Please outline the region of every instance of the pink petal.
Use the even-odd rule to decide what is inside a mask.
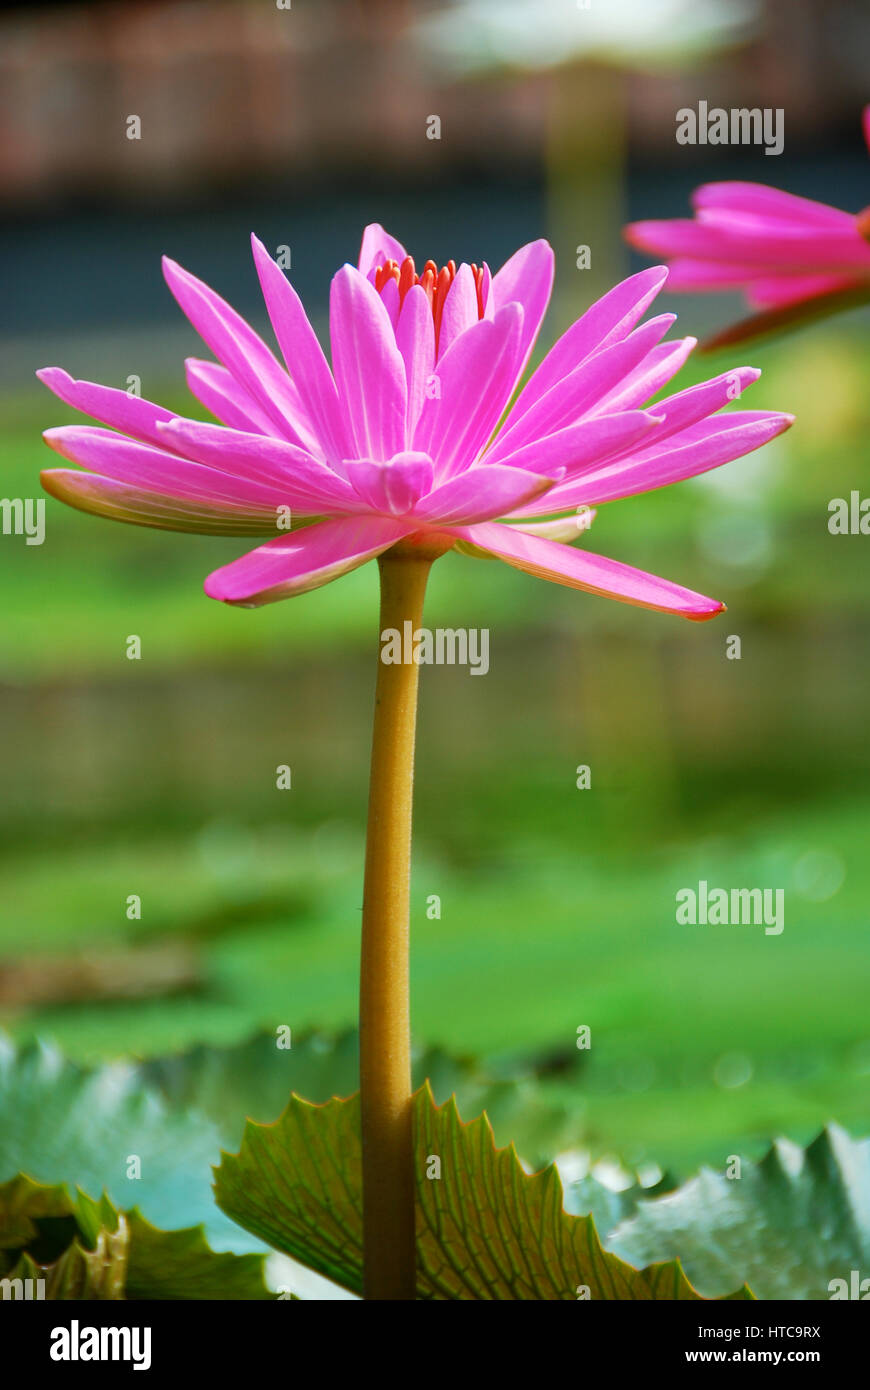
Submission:
[[[435,363],[435,343],[433,315],[426,293],[418,284],[409,289],[403,302],[396,329],[396,341],[404,362],[407,388],[406,437],[412,439],[425,398],[426,385],[434,373]]]
[[[477,290],[471,266],[464,262],[459,268],[446,294],[443,307],[438,340],[438,352],[441,357],[458,336],[479,320]]]
[[[353,267],[346,265],[333,277],[330,301],[330,327],[335,378],[350,431],[354,452],[358,457],[385,460],[404,450],[407,393],[404,365],[387,310],[373,286]]]
[[[457,523],[480,521],[502,516],[547,491],[553,486],[554,479],[520,469],[500,465],[488,466],[484,464],[467,470],[440,486],[415,508],[414,517],[433,525],[453,525]]]
[[[221,422],[233,428],[248,432],[273,434],[274,427],[268,417],[238,384],[226,368],[206,360],[187,358],[185,364],[187,385],[193,396],[211,412]]]
[[[608,416],[597,416],[581,421],[526,445],[502,460],[502,465],[545,473],[552,476],[555,469],[567,470],[569,475],[644,441],[648,441],[662,418],[655,407],[654,412],[630,411]],[[483,466],[493,468],[486,459]]]
[[[705,620],[722,611],[725,605],[690,590],[602,556],[522,532],[513,527],[491,522],[454,530],[462,541],[478,546],[524,572],[570,587],[613,598],[634,605],[677,614],[693,620]]]
[[[853,269],[870,270],[870,247],[859,235],[853,219],[844,230],[821,229],[802,223],[785,224],[773,218],[754,231],[741,222],[724,223],[676,219],[669,221],[635,223],[625,231],[631,243],[653,254],[668,257],[691,257],[705,260],[735,262],[779,272],[786,269],[812,274],[820,271],[845,272]]]
[[[302,409],[296,389],[268,347],[241,317],[209,287],[165,256],[163,266],[166,281],[181,308],[209,348],[229,370],[237,382],[256,402],[284,438],[320,453],[320,446]]]
[[[357,507],[356,496],[345,480],[297,447],[285,441],[257,434],[248,434],[217,425],[177,417],[159,428],[175,450],[199,464],[282,492],[293,498],[293,506],[300,512],[314,514],[326,510],[355,511]]]
[[[299,490],[290,478],[265,483],[249,478],[242,478],[127,439],[112,432],[92,427],[56,427],[44,432],[45,442],[63,457],[92,471],[148,491],[174,497],[180,501],[189,499],[208,503],[217,502],[236,503],[242,506],[307,508],[314,513],[318,508],[309,505],[308,489]]]
[[[375,511],[400,516],[412,510],[419,499],[430,492],[433,480],[433,464],[428,455],[421,453],[405,452],[386,462],[367,460],[346,461],[345,466],[348,480],[363,501]]]
[[[697,344],[697,338],[687,337],[681,340],[659,344],[653,348],[635,369],[631,372],[607,395],[596,403],[595,416],[633,409],[650,399],[679,371]]]
[[[83,512],[126,523],[180,532],[235,536],[274,536],[278,530],[279,517],[275,506],[259,507],[255,505],[194,500],[152,491],[97,474],[70,469],[52,469],[41,472],[42,485],[51,496]]]
[[[524,246],[511,256],[493,277],[491,290],[495,315],[509,303],[518,302],[523,308],[523,317],[516,376],[517,381],[526,366],[547,308],[552,290],[554,275],[554,253],[546,240],[540,239]]]
[[[748,301],[752,306],[760,308],[778,308],[800,303],[849,290],[861,283],[850,276],[838,276],[821,275],[817,276],[793,276],[764,278],[750,280],[745,287]]]
[[[658,449],[665,439],[690,426],[713,415],[727,405],[739,399],[745,389],[761,376],[760,370],[752,367],[738,367],[723,373],[716,377],[656,402],[654,408],[655,414],[663,420],[656,432],[655,439],[650,441],[650,448]],[[721,416],[720,424],[727,420],[729,416]]]
[[[758,274],[758,269],[741,262],[711,261],[686,257],[679,257],[670,262],[669,289],[677,292],[701,290],[716,291],[731,288],[741,288],[749,279]]]
[[[616,286],[596,302],[558,339],[522,390],[512,410],[512,422],[518,422],[531,406],[553,387],[592,355],[626,338],[658,294],[668,277],[668,269],[654,266],[630,277]]]
[[[35,374],[62,401],[125,434],[145,442],[163,446],[157,432],[157,422],[172,419],[172,412],[124,391],[85,381],[77,381],[61,368],[44,368]]]
[[[752,451],[786,428],[794,417],[768,412],[716,412],[737,399],[744,389],[761,375],[758,369],[746,367],[735,369],[655,404],[656,428],[646,441],[613,450],[610,459],[601,458],[586,466],[572,469],[570,477],[546,499],[551,506],[593,501],[600,502],[653,489],[689,477]]]
[[[787,268],[770,268],[760,274],[758,266],[744,263],[714,262],[677,257],[671,264],[670,287],[675,291],[716,291],[735,288],[744,290],[751,305],[759,307],[776,307],[797,304],[805,300],[848,290],[865,282],[853,272],[847,275],[809,275]]]
[[[516,450],[577,421],[584,413],[589,412],[644,360],[650,350],[675,322],[675,315],[662,315],[649,321],[625,339],[601,350],[583,362],[548,391],[516,422],[513,411],[488,456],[489,461],[500,461]]]
[[[734,213],[792,223],[805,223],[808,227],[827,228],[843,230],[853,225],[853,216],[843,211],[819,202],[794,195],[760,184],[736,181],[725,181],[699,186],[692,194],[692,205],[699,213],[714,212]]]
[[[394,278],[388,278],[380,291],[380,297],[386,309],[391,325],[395,331],[400,309],[400,302],[398,286]]]
[[[358,263],[358,270],[366,278],[372,270],[380,266],[388,259],[393,259],[400,265],[407,255],[403,245],[385,231],[379,223],[371,223],[364,229]]]
[[[275,539],[208,575],[204,587],[207,595],[218,600],[247,607],[256,607],[319,587],[366,562],[400,540],[414,529],[406,523],[378,517],[367,517],[325,521]]]
[[[595,505],[653,490],[695,476],[753,451],[791,426],[794,416],[770,412],[726,412],[692,426],[673,437],[669,445],[658,446],[585,473],[555,489],[547,497],[547,508],[531,506],[528,514],[571,507],[580,504]]]
[[[348,435],[344,422],[332,373],[298,296],[282,271],[256,237],[252,237],[253,254],[269,316],[280,348],[299,394],[302,406],[329,460],[341,460],[350,452]]]
[[[519,304],[510,304],[498,311],[494,320],[480,320],[459,337],[439,360],[435,376],[439,397],[428,392],[414,433],[413,446],[434,458],[437,480],[444,481],[470,466],[487,443],[509,399],[516,377],[516,365],[522,334],[523,312]]]

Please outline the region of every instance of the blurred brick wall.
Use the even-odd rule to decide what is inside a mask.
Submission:
[[[274,0],[141,0],[134,2],[30,7],[0,15],[0,198],[12,203],[72,194],[147,198],[191,187],[317,170],[396,171],[419,165],[436,173],[449,164],[521,166],[539,159],[547,135],[551,77],[514,73],[454,84],[412,43],[408,22],[438,0],[297,0],[290,10],[279,10]],[[861,102],[870,98],[863,59],[870,47],[870,8],[853,0],[766,0],[764,30],[749,46],[719,55],[691,71],[666,75],[635,73],[626,84],[631,145],[675,158],[674,112],[705,97],[711,104],[783,106],[789,135],[811,136],[829,122],[854,120]],[[426,117],[434,112],[444,121],[441,142],[426,140]],[[577,74],[575,118],[582,122],[585,82]],[[141,117],[142,140],[127,139],[126,118]]]
[[[190,179],[228,181],[273,169],[398,166],[422,161],[436,152],[425,136],[427,115],[441,114],[444,127],[438,158],[461,159],[500,146],[519,160],[535,157],[545,113],[541,84],[533,80],[495,90],[468,85],[444,97],[435,73],[423,71],[406,33],[403,4],[298,3],[289,11],[278,10],[273,0],[191,0],[187,3],[98,4],[6,14],[0,21],[0,195],[9,200],[78,188],[143,194],[183,187]],[[127,139],[127,116],[141,117],[142,140]]]

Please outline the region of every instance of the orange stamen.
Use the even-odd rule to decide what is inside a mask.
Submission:
[[[399,265],[394,259],[388,259],[375,271],[375,289],[380,293],[390,278],[398,285],[400,307],[408,291],[414,285],[419,285],[426,295],[432,308],[435,331],[436,352],[438,347],[444,302],[458,270],[453,259],[440,269],[432,259],[426,261],[421,274],[417,275],[413,258],[409,256]],[[476,290],[478,317],[483,319],[484,313],[483,293],[484,279],[484,269],[472,263],[471,268]]]

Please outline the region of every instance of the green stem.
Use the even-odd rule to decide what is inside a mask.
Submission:
[[[385,664],[379,658],[374,717],[363,908],[360,986],[360,1054],[364,1251],[364,1298],[380,1300],[413,1300],[415,1296],[415,1186],[411,1098],[409,975],[409,911],[413,774],[419,666],[415,663]],[[391,628],[402,634],[407,620],[415,631],[421,625],[425,590],[432,556],[410,548],[394,547],[379,560],[381,586],[380,633]]]

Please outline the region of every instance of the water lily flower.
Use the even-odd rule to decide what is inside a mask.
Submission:
[[[402,543],[436,554],[458,546],[560,584],[693,619],[710,618],[723,604],[614,560],[564,543],[581,536],[598,505],[679,481],[750,452],[787,428],[793,417],[777,412],[723,410],[759,373],[744,366],[644,407],[684,363],[696,340],[663,341],[676,316],[666,313],[639,323],[668,276],[661,266],[633,275],[600,299],[557,341],[508,408],[531,354],[553,288],[553,251],[543,239],[521,248],[493,276],[487,266],[427,263],[419,274],[404,247],[376,223],[365,229],[358,266],[342,266],[332,281],[330,303],[331,369],[293,287],[256,237],[254,258],[269,316],[287,367],[243,319],[211,289],[168,258],[163,265],[169,288],[217,361],[187,360],[187,385],[220,424],[191,420],[120,390],[74,379],[57,367],[37,374],[62,399],[110,428],[76,425],[46,430],[49,447],[78,467],[46,470],[41,477],[47,492],[80,510],[142,526],[270,539],[207,577],[206,594],[234,605],[256,606],[316,588]]]
[[[744,182],[720,182],[700,186],[691,196],[696,218],[636,222],[625,227],[626,240],[636,248],[669,261],[669,288],[678,291],[743,290],[749,305],[759,313],[711,339],[704,347],[724,346],[870,301],[870,209],[854,214],[759,184]],[[870,146],[870,105],[862,112],[865,142]]]

